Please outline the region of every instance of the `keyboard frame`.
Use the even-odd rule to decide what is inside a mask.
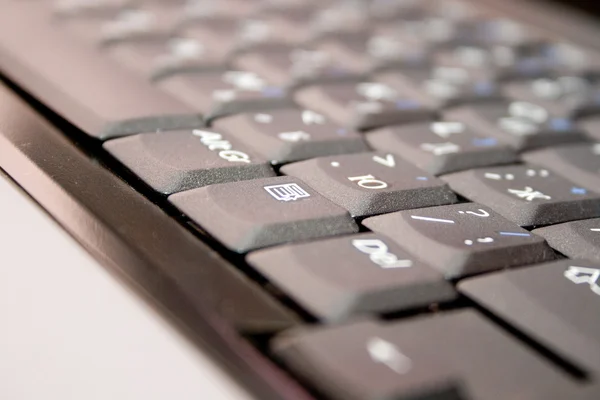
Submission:
[[[61,110],[78,108],[76,99],[58,95],[58,88],[48,84],[40,73],[42,66],[36,71],[25,65],[20,65],[4,46],[3,19],[14,18],[21,4],[34,2],[0,0],[3,12],[0,16],[0,80],[12,88],[0,87],[0,169],[10,177],[105,267],[134,290],[174,324],[217,363],[253,395],[262,400],[275,399],[312,400],[312,395],[236,332],[234,318],[227,318],[218,305],[220,301],[235,301],[236,306],[248,300],[243,295],[224,293],[198,307],[185,296],[180,284],[165,276],[163,258],[160,247],[146,236],[133,237],[122,234],[140,229],[135,220],[146,221],[144,228],[167,227],[174,236],[161,235],[164,247],[179,240],[178,246],[186,246],[198,257],[195,261],[207,276],[205,287],[230,287],[239,273],[232,265],[130,185],[140,188],[139,183],[127,181],[131,176],[118,176],[110,171],[113,167],[93,159],[88,152],[94,141],[76,128],[94,121],[65,121],[60,118]],[[577,44],[600,51],[600,42],[593,40],[600,36],[600,26],[595,19],[562,6],[534,0],[477,0],[479,4],[572,41]],[[50,27],[30,25],[27,15],[21,15],[19,23],[26,27],[29,40]],[[61,44],[77,58],[84,46],[72,41]],[[175,252],[169,258],[173,265],[189,265],[190,260]],[[129,215],[135,211],[136,219],[123,219],[119,225],[115,223],[114,215]],[[62,68],[71,64],[67,58],[59,61]],[[53,104],[43,103],[53,98],[61,99]],[[100,95],[99,101],[114,101]],[[100,75],[112,72],[101,70]],[[18,36],[10,40],[19,42]]]

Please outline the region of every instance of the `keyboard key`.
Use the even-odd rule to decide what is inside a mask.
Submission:
[[[354,80],[360,79],[365,73],[367,67],[363,60],[350,58],[347,54],[344,58],[343,48],[335,43],[326,43],[319,46],[311,47],[278,49],[280,51],[272,51],[254,52],[241,55],[235,59],[235,65],[246,70],[259,72],[271,81],[280,83],[285,86],[295,88],[306,85],[324,82],[332,82]]]
[[[301,45],[307,40],[308,35],[306,29],[300,24],[278,17],[266,16],[264,17],[254,17],[240,21],[235,33],[236,41],[236,50],[240,52],[258,51],[283,49]]]
[[[551,247],[568,257],[574,259],[587,259],[596,262],[600,262],[600,219],[589,219],[536,229],[534,232],[545,238]]]
[[[587,115],[600,113],[600,84],[590,77],[571,75],[563,75],[556,77],[548,77],[530,81],[516,82],[505,85],[504,89],[508,96],[516,100],[534,103],[549,111],[554,116],[560,116],[571,119],[579,118]]]
[[[108,53],[124,65],[141,74],[151,80],[163,79],[178,73],[199,72],[215,70],[221,70],[227,67],[226,54],[221,50],[190,37],[179,36],[157,41],[135,42],[112,47]]]
[[[65,30],[57,29],[56,24],[43,9],[32,3],[23,3],[23,7],[33,6],[25,11],[20,7],[6,7],[1,14],[0,33],[4,50],[15,55],[14,62],[20,66],[11,77],[18,80],[29,93],[49,105],[54,111],[89,135],[101,139],[159,130],[173,130],[203,127],[204,123],[196,111],[170,96],[158,90],[136,74],[119,67],[116,63],[108,59],[95,49],[89,47]],[[27,14],[30,24],[21,23],[23,15]],[[21,51],[26,48],[46,49],[46,51]],[[36,26],[36,35],[31,35],[30,26]],[[36,66],[43,66],[43,74],[36,70]]]
[[[59,0],[54,2],[54,14],[61,18],[105,18],[113,16],[117,14],[122,10],[130,6],[135,2],[132,0],[97,0],[93,1],[85,0]]]
[[[593,140],[600,142],[600,117],[590,117],[579,121],[579,126],[584,132],[587,137]]]
[[[201,112],[207,121],[232,114],[274,109],[293,106],[293,104],[286,91],[281,87],[272,84],[254,72],[237,70],[229,70],[227,71],[217,71],[176,75],[160,81],[160,86],[170,93]]]
[[[501,99],[502,95],[499,87],[491,77],[477,76],[465,68],[455,67],[435,66],[431,68],[415,69],[407,69],[400,72],[396,71],[384,72],[375,76],[377,80],[394,87],[407,87],[417,94],[420,101],[434,108],[444,108],[472,102],[478,103]]]
[[[363,153],[319,158],[284,166],[281,170],[284,174],[297,177],[306,182],[324,196],[347,209],[355,217],[362,217],[408,209],[455,203],[457,199],[446,183],[407,163],[392,153]]]
[[[316,41],[327,38],[341,38],[346,39],[367,36],[371,29],[368,16],[368,11],[362,2],[344,1],[333,3],[317,10],[312,16],[306,27],[311,33],[309,40]]]
[[[275,354],[294,371],[335,399],[345,400],[382,399],[440,400],[457,399],[497,400],[536,399],[572,399],[571,395],[579,389],[580,385],[516,340],[473,311],[459,311],[435,316],[430,316],[395,322],[364,321],[346,325],[293,331],[275,339],[272,345]],[[458,393],[446,393],[447,384],[441,384],[440,379],[444,382],[455,382]]]
[[[90,26],[88,21],[74,22],[70,23],[72,29],[79,31],[86,31],[94,35],[96,41],[105,47],[127,42],[163,39],[167,38],[172,35],[172,31],[181,17],[181,11],[176,5],[166,2],[164,3],[152,3],[121,11],[115,17],[100,23],[97,32]]]
[[[310,108],[329,116],[341,124],[359,130],[366,130],[388,125],[434,119],[436,115],[435,111],[418,101],[415,95],[407,90],[395,88],[381,82],[368,82],[339,83],[307,87],[297,92],[294,97],[302,106]]]
[[[498,17],[486,17],[482,18],[469,19],[459,24],[453,43],[455,45],[476,45],[493,46],[495,45],[516,46],[534,42],[540,39],[540,34],[533,29],[533,27],[529,26],[508,18]]]
[[[555,116],[548,110],[537,104],[519,101],[510,102],[492,102],[484,104],[475,104],[454,109],[444,113],[444,120],[458,121],[470,126],[485,136],[490,136],[509,144],[519,151],[573,142],[584,141],[585,137],[581,129],[570,119],[563,116]]]
[[[594,143],[587,143],[583,144],[576,144],[544,149],[526,153],[522,155],[523,160],[532,164],[547,168],[557,174],[576,183],[577,185],[591,189],[600,187],[600,176],[597,171],[600,171],[600,144]]]
[[[213,126],[229,132],[240,142],[274,164],[279,164],[322,156],[368,151],[368,148],[359,134],[331,122],[324,116],[311,110],[286,109],[254,114],[243,114],[217,120]]]
[[[202,25],[216,21],[233,21],[250,16],[257,11],[257,3],[253,1],[241,0],[184,0],[181,9],[182,18],[181,16],[180,26],[188,26],[192,24],[197,25]],[[167,2],[172,0],[166,0]]]
[[[474,274],[546,261],[554,259],[554,254],[542,238],[534,235],[502,217],[487,207],[472,203],[405,211],[369,218],[363,221],[363,225],[377,233],[387,236],[396,241],[401,247],[440,271],[448,278],[458,278]]]
[[[459,287],[462,292],[484,307],[550,350],[583,369],[595,374],[600,373],[600,314],[597,310],[600,305],[600,264],[586,261],[561,260],[553,263],[489,275],[461,282]]]
[[[554,224],[569,221],[600,216],[600,195],[552,172],[546,169],[531,165],[522,165],[518,166],[496,167],[456,173],[444,177],[454,191],[471,200],[488,206],[511,221],[525,227]]]
[[[389,238],[368,233],[341,237],[303,244],[283,246],[252,253],[246,258],[248,262],[288,295],[319,318],[331,321],[343,320],[351,315],[400,311],[454,299],[455,295],[452,285],[444,280],[443,276],[404,251]]]
[[[275,175],[268,161],[252,153],[229,135],[205,130],[197,129],[190,131],[148,133],[105,142],[104,147],[114,156],[151,187],[161,193],[168,194],[213,184],[268,177]]]
[[[517,161],[517,154],[511,147],[500,142],[495,137],[484,137],[460,122],[440,121],[436,122],[417,123],[401,126],[383,128],[375,131],[369,132],[366,136],[367,141],[374,149],[383,151],[388,150],[393,152],[420,168],[434,175],[439,175],[479,167],[511,163]]]
[[[305,183],[290,177],[270,178],[214,185],[172,195],[168,199],[201,228],[210,234],[231,250],[241,253],[260,248],[288,242],[312,239],[328,236],[357,232],[358,228],[346,210],[334,204],[320,195]]]

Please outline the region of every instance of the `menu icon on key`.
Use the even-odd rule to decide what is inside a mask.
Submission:
[[[277,200],[286,202],[290,201],[294,201],[303,198],[310,197],[310,194],[297,184],[295,183],[290,183],[286,184],[265,186],[264,188],[271,196]]]

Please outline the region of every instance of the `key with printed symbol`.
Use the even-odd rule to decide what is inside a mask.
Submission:
[[[463,123],[448,121],[438,121],[410,124],[402,126],[382,128],[368,133],[366,139],[369,145],[378,151],[390,150],[420,168],[434,175],[439,175],[478,167],[512,163],[517,161],[517,154],[512,148],[493,137],[484,137],[479,135]]]
[[[597,218],[571,222],[542,228],[534,230],[535,233],[545,238],[551,247],[568,257],[574,259],[588,259],[596,262],[600,262],[600,219]]]
[[[109,152],[155,190],[165,195],[213,184],[251,179],[271,177],[275,175],[268,161],[252,152],[237,141],[229,134],[219,132],[197,129],[186,131],[147,133],[109,141],[103,145]]]
[[[578,185],[585,188],[596,188],[600,187],[600,176],[597,171],[600,171],[600,144],[596,143],[584,143],[548,148],[522,154],[522,159],[526,162],[546,168],[561,176],[574,182]]]
[[[582,260],[562,260],[551,263],[517,270],[502,272],[462,281],[459,285],[460,291],[540,344],[589,373],[600,374],[600,314],[597,310],[600,305],[600,264]]]
[[[269,82],[254,72],[238,70],[230,70],[226,71],[211,71],[200,73],[180,74],[160,81],[159,86],[201,112],[205,115],[205,119],[209,120],[231,114],[281,108],[293,106],[293,102],[284,88]]]
[[[307,32],[301,25],[293,21],[275,16],[266,16],[261,18],[255,17],[240,21],[236,31],[236,50],[240,52],[259,51],[283,49],[289,47],[298,46],[307,40]]]
[[[507,83],[504,87],[506,95],[516,100],[534,103],[544,108],[552,115],[573,119],[600,113],[600,84],[597,76],[589,75],[556,75],[527,81]]]
[[[284,174],[297,177],[305,181],[324,196],[349,210],[352,216],[357,217],[369,216],[401,210],[454,203],[458,200],[446,183],[405,162],[393,153],[377,152],[379,153],[364,153],[318,158],[284,166],[281,170]]]
[[[298,48],[287,48],[276,51],[266,51],[243,54],[235,58],[235,64],[243,69],[260,72],[274,82],[281,82],[287,87],[296,88],[302,86],[324,82],[334,82],[360,79],[365,74],[367,67],[366,63],[358,59],[350,60],[340,59],[339,53],[343,51],[341,47],[334,43],[324,43],[317,46],[310,46]]]
[[[179,36],[161,40],[129,43],[112,47],[107,53],[116,59],[124,65],[154,81],[165,78],[178,73],[198,72],[216,70],[221,70],[227,67],[226,54],[222,47],[211,46],[207,43],[203,43],[192,37]]]
[[[85,0],[60,0],[54,2],[53,8],[53,12],[57,17],[62,18],[105,18],[113,16],[119,13],[120,11],[133,5],[136,2],[132,0],[97,0],[93,1]]]
[[[523,229],[494,212],[490,208],[473,203],[461,204],[404,211],[368,218],[361,223],[376,233],[384,235],[396,241],[401,247],[440,271],[448,278],[459,278],[470,275],[501,269],[542,262],[554,259],[554,254],[542,238]]]
[[[409,255],[391,240],[379,235],[367,233],[295,245],[283,246],[251,253],[246,260],[274,284],[319,318],[330,321],[339,321],[354,315],[400,311],[454,299],[455,295],[452,285],[444,280],[441,274]]]
[[[546,225],[587,218],[600,217],[600,194],[583,187],[544,168],[531,165],[521,165],[473,170],[451,174],[443,177],[457,193],[471,200],[488,206],[508,219],[524,227]]]
[[[292,177],[276,177],[238,182],[218,184],[171,195],[168,199],[202,229],[221,242],[225,247],[239,253],[288,242],[299,241],[358,232],[358,227],[347,211],[323,197],[305,183]]]
[[[394,87],[404,87],[408,88],[417,95],[417,99],[435,109],[450,107],[466,103],[477,103],[502,99],[502,95],[499,85],[489,76],[479,76],[465,68],[457,67],[435,66],[421,69],[407,69],[400,71],[388,71],[375,75],[375,79]]]
[[[464,310],[391,322],[361,321],[338,326],[298,329],[276,337],[272,344],[273,351],[287,366],[333,398],[341,400],[462,400],[571,399],[581,388],[581,384],[542,358],[529,347],[505,332],[499,327],[474,311]],[[454,384],[454,391],[447,392]]]
[[[510,102],[494,102],[464,106],[444,112],[444,119],[462,122],[486,136],[490,136],[509,144],[519,151],[568,143],[586,141],[584,133],[571,119],[560,116],[554,116],[546,109],[536,104],[522,101],[514,101]]]
[[[380,82],[366,82],[331,83],[308,87],[295,93],[295,100],[303,106],[312,108],[329,116],[339,123],[361,131],[388,125],[435,119],[436,114],[435,110],[417,100],[417,96],[409,91],[404,89],[395,88]]]
[[[101,46],[109,47],[125,43],[165,39],[172,35],[172,30],[180,19],[182,15],[179,7],[176,3],[164,2],[153,2],[123,9],[109,19],[70,19],[66,21],[65,27],[73,33]]]
[[[360,134],[329,121],[324,115],[305,109],[285,109],[269,112],[250,114],[242,114],[221,119],[215,121],[214,126],[231,133],[240,142],[274,164],[278,164],[322,156],[369,151]]]

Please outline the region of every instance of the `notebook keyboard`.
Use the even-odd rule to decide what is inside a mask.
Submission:
[[[277,298],[299,326],[291,330],[261,328],[262,351],[317,398],[348,400],[537,400],[596,399],[600,364],[600,154],[600,54],[477,3],[448,0],[197,0],[185,1],[117,0],[0,0],[7,11],[0,19],[0,50],[7,52],[7,76],[88,137],[97,159],[114,166],[114,171],[167,210],[177,210],[177,220],[246,273],[246,277]]]

